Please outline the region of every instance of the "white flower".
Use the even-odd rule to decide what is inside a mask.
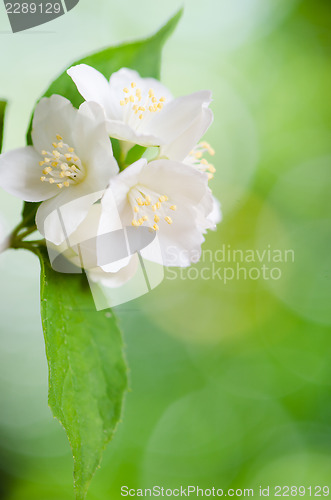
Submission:
[[[202,91],[174,99],[168,89],[155,79],[151,78],[143,78],[135,71],[124,68],[112,74],[109,83],[103,75],[93,68],[82,63],[69,69],[68,73],[75,83],[79,91],[86,101],[93,101],[99,103],[104,109],[107,121],[107,129],[110,136],[117,139],[145,146],[164,146],[165,149],[161,148],[161,154],[167,156],[168,148],[176,149],[178,141],[188,143],[190,150],[197,142],[194,138],[198,129],[200,137],[208,127],[212,120],[212,112],[207,108],[211,100],[211,93],[207,91]]]
[[[154,262],[168,266],[189,266],[191,262],[191,255],[200,255],[203,240],[203,225],[207,226],[207,218],[213,207],[212,193],[208,187],[208,179],[205,174],[182,163],[161,159],[148,163],[144,158],[137,161],[111,180],[101,202],[103,209],[103,217],[108,218],[108,224],[116,229],[118,222],[112,215],[113,211],[109,209],[108,205],[114,198],[116,203],[119,215],[123,226],[147,226],[156,231],[162,254],[162,260],[152,251],[144,253],[144,257]]]
[[[106,188],[110,178],[118,172],[118,166],[113,156],[111,144],[106,130],[102,108],[95,103],[84,103],[77,111],[67,99],[54,95],[50,98],[44,98],[38,104],[34,113],[32,136],[33,145],[11,151],[0,156],[0,186],[10,193],[26,201],[37,202],[42,201],[37,213],[36,221],[39,231],[51,242],[59,244],[74,231],[86,216],[90,207],[100,196],[100,192]],[[57,216],[56,210],[63,206],[61,212],[62,220]],[[71,207],[67,211],[65,205]],[[62,228],[65,224],[66,233]]]

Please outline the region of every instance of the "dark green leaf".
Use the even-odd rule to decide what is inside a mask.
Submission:
[[[149,77],[160,78],[161,54],[164,43],[174,30],[182,14],[182,10],[180,10],[154,35],[147,39],[108,48],[102,51],[83,58],[71,64],[69,67],[79,64],[85,64],[90,65],[102,73],[107,79],[114,72],[123,67],[131,68],[136,70],[144,77]],[[82,98],[78,92],[75,85],[65,71],[50,85],[44,96],[50,96],[53,94],[59,94],[67,98],[77,107],[83,102]]]
[[[62,274],[54,271],[50,266],[48,257],[45,251],[40,251],[41,273],[41,313],[49,370],[49,403],[54,415],[62,424],[66,431],[72,450],[75,464],[74,469],[76,500],[83,500],[92,477],[101,460],[102,451],[112,437],[121,413],[123,398],[127,385],[127,371],[122,352],[123,348],[121,335],[113,314],[110,310],[97,312],[92,297],[85,274]]]
[[[125,161],[125,165],[130,165],[142,157],[142,156],[145,152],[147,148],[143,146],[137,145],[134,146],[134,147],[129,150],[126,156]]]
[[[4,123],[5,113],[7,102],[5,101],[0,100],[0,154],[2,150],[3,141],[4,127]]]

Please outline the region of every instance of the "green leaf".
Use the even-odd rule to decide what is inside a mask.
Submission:
[[[145,152],[147,148],[143,146],[139,145],[136,145],[130,149],[127,154],[124,162],[125,166],[131,165],[133,163],[142,157],[142,156]]]
[[[85,274],[63,274],[56,272],[51,268],[46,251],[39,250],[41,266],[41,313],[49,371],[49,403],[54,415],[61,423],[65,429],[71,446],[74,458],[74,472],[76,499],[81,500],[85,498],[88,486],[96,469],[100,463],[103,449],[111,439],[120,417],[123,399],[127,386],[127,367],[122,352],[123,348],[121,334],[113,314],[110,310],[97,312],[92,297]]]
[[[0,154],[2,150],[3,141],[4,127],[4,123],[5,113],[7,102],[5,101],[0,100]]]
[[[162,49],[165,42],[174,30],[182,14],[183,10],[181,9],[154,35],[146,39],[108,48],[100,52],[90,55],[72,63],[50,86],[43,96],[49,97],[53,94],[59,94],[70,100],[74,106],[79,107],[83,100],[71,78],[67,75],[66,70],[74,65],[81,64],[86,64],[92,66],[99,71],[108,79],[113,72],[117,71],[123,67],[127,67],[136,70],[144,77],[149,77],[160,78],[161,58]]]
[[[75,107],[79,107],[83,100],[71,78],[67,74],[66,72],[72,65],[85,64],[92,66],[103,74],[108,80],[112,73],[117,71],[124,66],[138,71],[144,77],[149,77],[160,78],[161,58],[162,49],[165,42],[174,30],[183,13],[183,9],[180,9],[156,34],[146,39],[108,48],[100,52],[95,53],[81,59],[70,64],[62,74],[54,81],[46,91],[43,97],[49,97],[54,94],[58,94],[63,96],[70,100]],[[38,205],[34,203],[26,202],[23,209],[30,213],[37,213]],[[27,143],[32,144],[31,138],[32,120],[32,116],[27,134]]]

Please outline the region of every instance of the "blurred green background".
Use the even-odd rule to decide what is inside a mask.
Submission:
[[[330,53],[331,4],[329,0],[186,0],[183,19],[163,52],[163,81],[177,96],[208,87],[213,91],[215,122],[205,138],[217,149],[214,162],[218,172],[211,186],[223,205],[224,219],[217,232],[209,234],[203,247],[214,251],[230,244],[230,249],[294,249],[295,263],[279,264],[283,276],[278,280],[249,279],[219,280],[189,279],[187,270],[176,280],[167,279],[152,293],[117,308],[124,335],[131,380],[121,424],[90,487],[90,500],[119,499],[121,485],[138,488],[195,484],[206,488],[256,488],[269,485],[331,485],[331,406],[330,267],[326,266],[330,251],[330,168],[331,164]],[[22,251],[8,251],[0,256],[1,331],[0,342],[0,497],[6,500],[73,500],[72,461],[65,434],[47,407],[47,371],[39,313],[39,265],[34,256]],[[51,80],[75,59],[106,46],[152,34],[181,4],[178,0],[163,3],[146,0],[123,2],[81,0],[75,10],[47,25],[21,34],[11,34],[3,6],[0,10],[0,98],[9,99],[4,150],[24,145],[24,137],[32,108]],[[8,231],[19,219],[21,202],[1,191],[0,196],[0,216]],[[234,263],[216,263],[218,267],[234,267]],[[212,265],[207,262],[196,265],[197,269]]]

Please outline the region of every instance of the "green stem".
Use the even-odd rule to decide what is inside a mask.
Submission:
[[[24,249],[30,251],[35,254],[39,256],[39,247],[40,249],[39,243],[38,241],[34,242],[28,242],[19,241],[12,243],[12,244],[10,248],[17,249]],[[40,240],[40,244],[42,241],[44,240]],[[38,245],[34,244],[38,242]],[[29,244],[32,243],[33,243],[33,244]]]
[[[45,240],[23,241],[26,237],[35,232],[37,229],[36,225],[27,228],[27,223],[31,217],[28,217],[22,221],[16,226],[12,232],[9,237],[9,243],[8,248],[17,249],[25,249],[30,251],[36,253],[37,246],[45,244]]]
[[[19,234],[18,236],[20,240],[22,240],[37,230],[37,228],[38,227],[34,226]]]

